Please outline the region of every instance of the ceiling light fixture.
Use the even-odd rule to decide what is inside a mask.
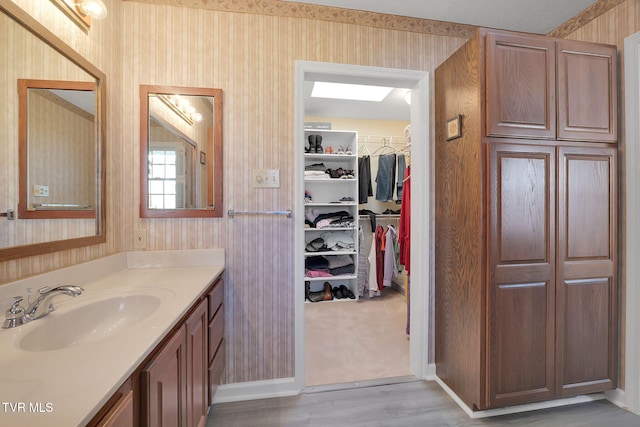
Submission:
[[[349,100],[366,101],[381,102],[390,93],[393,88],[391,87],[351,84],[324,82],[314,82],[311,97],[320,98],[325,98]]]
[[[91,20],[94,19],[100,20],[106,18],[107,14],[107,10],[106,6],[102,0],[50,0],[61,10],[75,23],[80,26],[83,30],[88,31],[91,26]]]
[[[94,19],[100,20],[106,18],[107,14],[107,9],[105,4],[100,0],[76,0],[76,7],[81,13]]]
[[[188,100],[178,95],[171,95],[157,94],[157,97],[175,113],[191,126],[196,122],[202,121],[203,117],[189,102]]]

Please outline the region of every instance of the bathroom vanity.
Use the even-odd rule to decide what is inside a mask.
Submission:
[[[0,420],[2,425],[59,426],[84,425],[134,426],[141,425],[203,425],[224,368],[224,284],[222,278],[224,267],[224,250],[188,250],[184,251],[135,252],[123,253],[1,286],[0,293],[1,308],[4,312],[11,297],[22,294],[27,300],[27,287],[35,291],[41,287],[68,284],[80,285],[84,290],[78,297],[57,296],[53,302],[57,309],[49,315],[14,328],[0,330],[0,382],[3,390]]]

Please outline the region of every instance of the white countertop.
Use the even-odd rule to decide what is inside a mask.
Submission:
[[[84,287],[83,294],[75,298],[60,295],[54,299],[57,310],[42,318],[13,329],[0,329],[0,425],[18,427],[83,425],[87,423],[202,294],[211,282],[221,274],[224,268],[224,250],[140,252],[124,253],[1,286],[0,293],[1,309],[6,311],[8,298],[15,295],[25,295],[24,290],[30,286],[36,296],[38,287],[47,285],[74,284]],[[56,350],[30,351],[21,348],[21,342],[28,333],[41,325],[77,308],[100,300],[131,295],[155,295],[161,302],[147,318],[99,338]]]

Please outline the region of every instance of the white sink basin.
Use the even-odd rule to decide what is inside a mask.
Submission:
[[[62,313],[56,312],[34,321],[28,325],[34,327],[20,339],[18,344],[21,349],[28,351],[50,351],[96,341],[114,334],[126,328],[134,326],[154,313],[160,305],[161,299],[154,295],[140,294],[130,294],[132,295],[117,296],[101,299]]]

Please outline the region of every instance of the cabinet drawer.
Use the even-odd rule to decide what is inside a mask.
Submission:
[[[214,316],[223,302],[224,298],[224,283],[221,278],[217,282],[208,297],[209,303],[209,320],[211,320]]]
[[[209,404],[211,405],[213,402],[215,393],[217,389],[220,382],[225,365],[225,344],[224,339],[220,344],[218,350],[209,366]]]
[[[224,311],[221,306],[221,308],[216,314],[209,324],[209,361],[213,360],[214,357],[219,350],[218,347],[219,347],[224,335]]]

